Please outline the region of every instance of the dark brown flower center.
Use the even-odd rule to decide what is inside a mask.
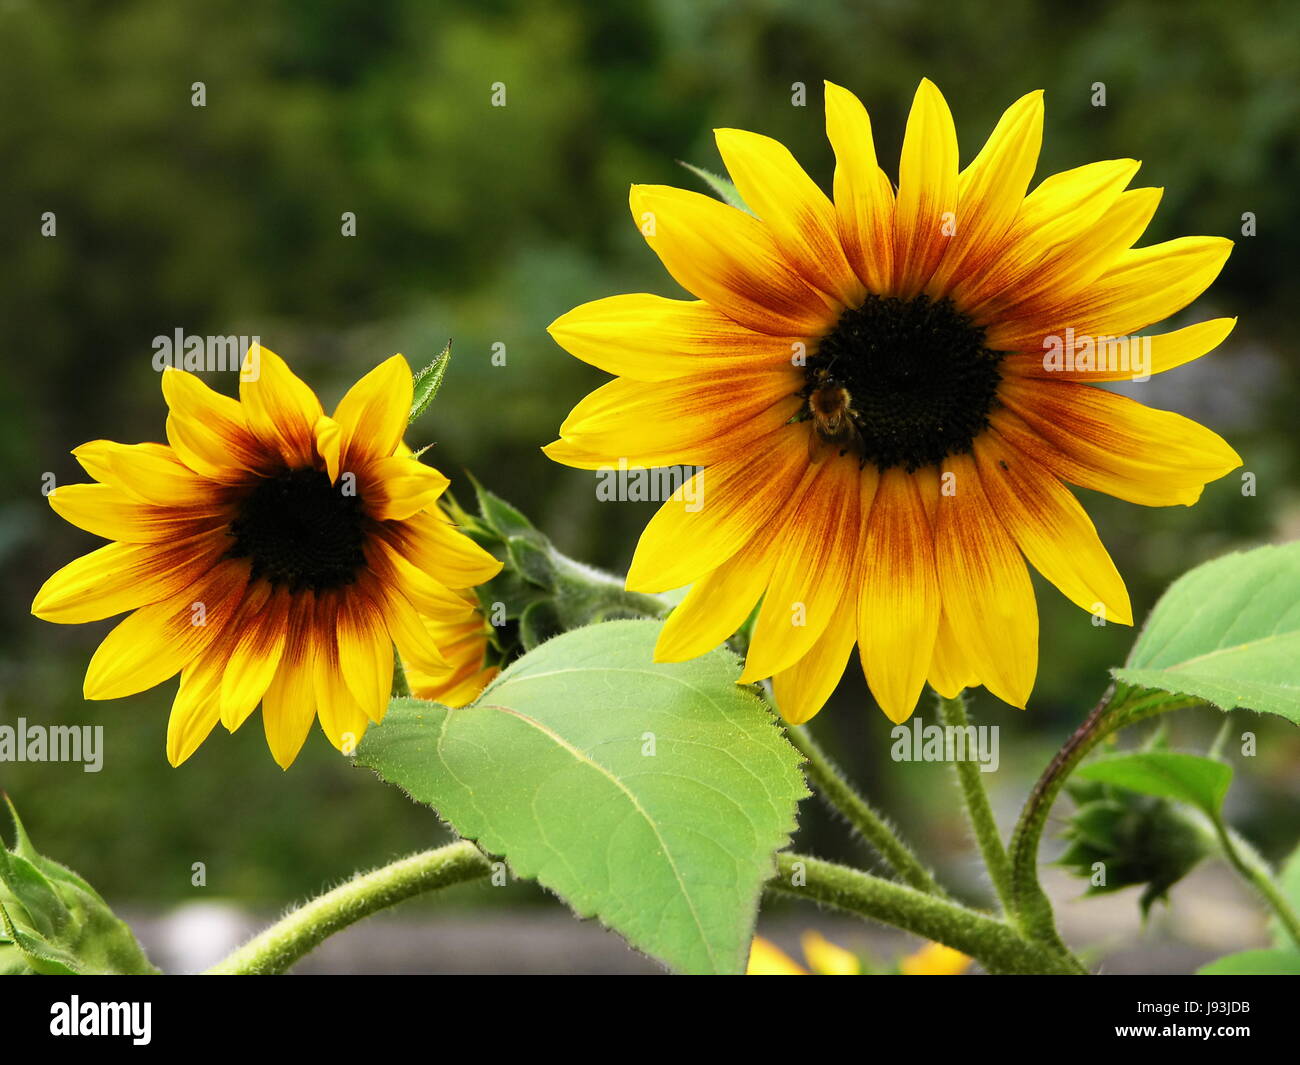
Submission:
[[[230,556],[251,559],[253,579],[262,578],[295,591],[309,589],[321,591],[352,584],[365,563],[363,548],[365,513],[358,494],[346,491],[353,483],[347,478],[333,485],[325,471],[301,467],[259,481],[242,502],[229,531],[234,540]]]
[[[911,471],[941,462],[947,455],[970,451],[974,439],[988,424],[988,416],[996,401],[1002,353],[987,348],[984,331],[946,300],[935,301],[924,295],[909,300],[871,295],[860,307],[847,310],[808,359],[805,386],[800,395],[808,401],[804,415],[813,418],[823,438],[883,470],[900,465]]]

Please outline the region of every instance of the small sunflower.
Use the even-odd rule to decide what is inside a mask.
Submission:
[[[1086,513],[1063,481],[1153,507],[1194,503],[1205,485],[1241,463],[1221,437],[1189,420],[1092,385],[1174,368],[1210,351],[1231,331],[1236,319],[1210,320],[1140,340],[1130,335],[1179,311],[1211,284],[1231,251],[1228,239],[1191,236],[1135,249],[1162,195],[1158,188],[1126,188],[1140,165],[1131,159],[1097,162],[1051,176],[1029,191],[1043,135],[1043,94],[1033,91],[1008,108],[980,153],[960,170],[953,119],[939,90],[926,79],[916,93],[904,138],[896,190],[877,163],[868,116],[856,96],[826,84],[826,130],[837,157],[832,201],[781,144],[752,132],[717,130],[718,148],[751,214],[702,195],[661,186],[632,186],[633,219],[672,276],[698,299],[688,302],[644,294],[615,296],[581,306],[552,323],[551,335],[573,355],[618,376],[577,404],[546,454],[574,467],[696,465],[706,468],[659,510],[644,531],[628,574],[628,588],[648,592],[693,586],[663,630],[655,655],[669,662],[698,656],[734,633],[761,598],[742,682],[772,677],[782,714],[795,723],[810,719],[833,691],[856,642],[869,688],[892,721],[908,718],[926,681],[946,696],[979,683],[1010,704],[1023,708],[1033,687],[1039,624],[1026,559],[1075,603],[1114,622],[1133,623],[1126,589]]]
[[[35,597],[32,612],[47,621],[76,624],[132,611],[103,641],[90,661],[83,686],[87,699],[111,699],[138,693],[181,673],[168,727],[167,757],[174,766],[188,759],[219,720],[232,732],[261,704],[265,735],[275,761],[286,770],[300,751],[314,718],[339,750],[350,750],[387,709],[394,668],[394,647],[417,668],[436,674],[450,667],[439,646],[439,629],[474,617],[464,590],[495,575],[501,565],[448,522],[434,506],[449,481],[410,455],[401,443],[412,403],[412,374],[403,356],[396,355],[359,380],[327,417],[315,395],[273,352],[255,346],[246,357],[238,401],[216,393],[189,373],[168,368],[162,378],[169,444],[93,441],[72,452],[97,483],[59,486],[48,499],[69,523],[113,541],[52,575]]]

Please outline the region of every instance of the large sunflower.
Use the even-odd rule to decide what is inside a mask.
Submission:
[[[700,655],[733,633],[761,598],[742,681],[772,677],[782,713],[796,723],[815,715],[835,687],[855,641],[870,689],[891,720],[908,718],[926,681],[946,696],[979,682],[1013,706],[1026,705],[1037,663],[1037,610],[1024,558],[1082,608],[1131,625],[1125,586],[1083,509],[1062,481],[1147,505],[1192,504],[1207,483],[1239,465],[1239,457],[1219,436],[1177,414],[1148,407],[1091,384],[1138,375],[1149,352],[1151,373],[1168,370],[1210,351],[1229,333],[1235,319],[1216,319],[1155,336],[1142,348],[1128,336],[1183,308],[1214,280],[1231,249],[1228,239],[1195,236],[1134,249],[1157,205],[1161,189],[1125,189],[1140,165],[1132,160],[1101,161],[1049,177],[1028,192],[1042,140],[1043,94],[1031,92],[1009,108],[978,155],[961,171],[952,116],[936,86],[922,80],[905,130],[897,191],[878,165],[867,113],[851,92],[826,84],[826,128],[837,158],[832,202],[777,141],[741,130],[717,130],[718,149],[752,215],[702,195],[661,186],[632,187],[633,219],[668,270],[697,301],[624,294],[580,306],[552,324],[551,336],[577,357],[618,376],[577,404],[546,454],[575,467],[701,465],[697,480],[664,505],[644,530],[628,575],[628,588],[649,592],[693,585],[662,631],[656,656],[673,661]]]
[[[495,575],[501,564],[450,525],[434,504],[449,483],[442,474],[411,456],[401,444],[412,402],[412,374],[403,357],[395,355],[356,383],[328,417],[313,392],[272,351],[254,348],[247,357],[238,401],[216,393],[191,374],[168,368],[162,378],[169,444],[90,442],[72,452],[97,483],[59,486],[48,498],[56,511],[72,524],[114,541],[56,572],[38,592],[31,610],[46,621],[81,624],[133,610],[103,641],[89,663],[83,690],[89,700],[127,697],[181,674],[168,728],[167,755],[174,766],[189,758],[219,720],[233,732],[261,702],[266,739],[276,763],[287,769],[299,752],[315,717],[334,746],[349,751],[387,708],[394,669],[394,647],[417,668],[439,675],[450,669],[428,620],[451,626],[475,616],[463,590]]]

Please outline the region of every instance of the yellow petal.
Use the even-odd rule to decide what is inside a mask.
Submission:
[[[210,507],[217,498],[214,482],[195,473],[179,460],[169,446],[150,443],[129,445],[101,440],[81,445],[72,452],[84,468],[99,481],[114,486],[135,500],[160,506],[177,507]]]
[[[83,687],[84,698],[94,700],[118,698],[148,689],[175,675],[221,633],[237,607],[247,584],[249,566],[243,560],[220,563],[203,583],[171,599],[141,607],[118,624],[102,642],[89,663]],[[202,612],[194,604],[203,604]]]
[[[723,377],[711,380],[707,385],[688,384],[682,379],[663,384],[647,384],[618,378],[587,396],[569,416],[583,418],[576,429],[570,420],[562,427],[563,438],[541,449],[552,461],[613,476],[620,468],[643,469],[682,465],[711,465],[750,449],[757,440],[781,429],[801,410],[805,401],[793,393],[800,385],[783,374],[764,373],[752,386]],[[688,404],[694,413],[679,420],[675,408]],[[728,404],[728,388],[738,402]]]
[[[229,651],[227,664],[221,679],[220,710],[222,723],[231,733],[239,728],[261,701],[279,667],[290,625],[291,594],[283,588],[272,591],[263,581],[258,589],[257,610],[245,609],[232,625],[227,644]]]
[[[948,105],[935,85],[927,79],[923,79],[915,95],[905,133],[899,169],[899,187],[896,204],[895,285],[896,295],[910,299],[924,288],[942,257],[950,239],[957,205],[958,181],[958,149],[955,129]]]
[[[1042,350],[1044,336],[1064,336],[1068,326],[1079,336],[1124,336],[1164,319],[1193,301],[1216,278],[1232,249],[1232,241],[1215,237],[1187,237],[1121,253],[1112,266],[1074,299],[1028,317],[999,322],[988,330],[988,347],[1007,351]]]
[[[1027,456],[1010,448],[994,429],[976,439],[974,452],[981,482],[993,510],[1028,560],[1071,601],[1092,614],[1103,608],[1106,620],[1132,625],[1131,605],[1123,581],[1082,506],[1057,478]]]
[[[715,135],[719,152],[742,198],[767,227],[771,237],[789,265],[801,277],[846,306],[860,303],[864,290],[845,257],[838,236],[834,206],[782,144],[768,137],[736,129],[717,129]]]
[[[852,92],[826,81],[826,131],[837,158],[833,190],[840,238],[848,260],[867,289],[878,294],[888,293],[893,280],[893,239],[894,197],[893,186],[878,164],[868,113]]]
[[[380,604],[386,626],[403,659],[408,660],[425,672],[436,672],[447,669],[449,664],[437,646],[427,628],[407,597],[398,589],[389,589],[387,594],[375,593],[375,598]]]
[[[860,959],[850,951],[831,942],[816,931],[808,930],[801,935],[801,944],[805,958],[813,972],[819,975],[862,975],[862,968]]]
[[[1002,365],[1006,371],[1024,376],[1069,381],[1097,383],[1142,378],[1164,372],[1192,361],[1213,350],[1232,332],[1237,318],[1219,318],[1187,326],[1167,333],[1141,337],[1098,338],[1094,358],[1087,364],[1076,361],[1061,368],[1054,362],[1045,362],[1049,353],[1030,352],[1016,353],[1005,356]]]
[[[371,459],[391,456],[400,442],[409,421],[413,398],[413,382],[411,370],[404,357],[398,353],[385,361],[354,384],[339,403],[333,415],[340,428],[344,469],[357,469]]]
[[[803,484],[769,524],[765,534],[781,542],[772,578],[755,622],[740,683],[750,683],[791,668],[809,650],[834,619],[845,613],[846,596],[855,585],[861,534],[859,487],[861,479],[856,457],[832,458],[811,466]]]
[[[958,643],[951,623],[945,613],[941,613],[928,680],[930,686],[944,698],[954,698],[965,688],[979,684],[979,671],[969,663]]]
[[[1116,201],[1141,165],[1133,159],[1100,161],[1049,176],[1027,196],[1003,243],[1002,254],[984,270],[974,271],[954,283],[951,296],[975,318],[985,320],[996,310],[1016,301],[1025,284],[1037,276],[1045,257],[1091,231]]]
[[[928,283],[927,291],[938,299],[945,294],[949,281],[964,272],[979,269],[999,251],[1002,238],[1019,212],[1035,168],[1041,147],[1044,110],[1042,94],[1041,90],[1026,94],[1005,112],[984,146],[972,162],[959,174],[955,231],[940,263]]]
[[[265,736],[274,760],[284,771],[290,767],[301,749],[316,715],[316,700],[314,684],[314,648],[312,638],[312,626],[304,622],[293,627],[278,668],[263,698],[262,715]],[[312,593],[303,593],[308,599]]]
[[[332,418],[323,415],[316,420],[313,429],[316,451],[325,462],[331,483],[337,483],[343,468],[342,450],[343,446],[343,436],[341,426]]]
[[[851,592],[842,597],[839,606],[830,622],[809,650],[792,666],[775,674],[772,681],[775,699],[782,718],[793,724],[803,724],[817,714],[834,691],[842,676],[857,636],[857,621]]]
[[[760,535],[756,537],[733,557],[695,583],[682,601],[674,608],[659,635],[654,652],[655,662],[686,661],[714,649],[735,633],[749,616],[768,583],[777,554],[772,541]]]
[[[111,543],[66,565],[46,580],[37,594],[31,608],[34,615],[50,622],[76,624],[99,620],[180,594],[206,574],[225,549],[221,539],[206,535],[193,540],[166,545],[143,545]]]
[[[1043,309],[1069,300],[1108,269],[1122,253],[1128,250],[1145,231],[1155,213],[1163,192],[1161,188],[1138,188],[1123,192],[1093,227],[1075,239],[1059,246],[1040,262],[1036,271],[1014,295],[1015,302],[1007,314],[1041,313]]]
[[[73,525],[103,538],[137,544],[173,542],[201,533],[213,531],[226,523],[227,517],[221,510],[192,507],[161,507],[142,502],[113,485],[94,483],[59,485],[47,497],[52,509]]]
[[[219,691],[222,660],[209,651],[185,667],[169,718],[166,744],[168,761],[174,767],[180,766],[194,753],[211,732],[220,717]]]
[[[435,576],[431,564],[441,560],[424,540],[405,527],[408,523],[387,528],[366,545],[366,556],[372,570],[385,587],[401,588],[421,615],[437,617],[448,622],[467,619],[474,611],[474,604],[461,592],[453,590]],[[492,558],[495,569],[499,571],[501,564]]]
[[[676,491],[648,523],[640,539],[627,575],[627,587],[634,591],[659,592],[686,586],[721,565],[759,532],[796,489],[808,464],[807,447],[782,429],[755,443],[747,454],[719,462],[698,473]]]
[[[985,495],[974,460],[968,455],[953,455],[944,460],[943,473],[951,476],[952,494],[940,494],[935,533],[936,562],[943,605],[966,661],[979,664],[981,681],[991,692],[1012,705],[1023,708],[1031,693],[1037,665],[1038,618],[1033,590],[1024,561]]]
[[[314,392],[292,372],[280,357],[268,349],[255,344],[246,356],[240,384],[240,397],[244,415],[250,429],[265,446],[279,453],[290,469],[313,465],[316,453],[313,427],[324,412]]]
[[[362,493],[369,515],[377,520],[404,520],[435,503],[449,485],[449,480],[438,471],[412,458],[388,457],[371,461],[358,478],[363,483]]]
[[[771,942],[759,936],[755,936],[752,944],[746,975],[809,975],[806,971]]]
[[[459,589],[474,587],[495,577],[502,569],[502,562],[476,543],[453,524],[433,510],[412,517],[388,530],[391,542],[412,563],[446,588]]]
[[[354,596],[343,600],[338,615],[337,642],[340,667],[350,692],[369,718],[376,722],[381,721],[391,693],[394,664],[393,642],[377,605],[367,596]]]
[[[1179,414],[1147,407],[1118,394],[1076,383],[1009,378],[1004,379],[999,392],[1006,408],[993,414],[990,420],[1005,440],[1066,481],[1144,505],[1159,506],[1195,504],[1206,484],[1241,466],[1241,458],[1218,434]]]
[[[338,656],[337,644],[332,638],[316,644],[314,661],[314,689],[321,728],[335,748],[346,755],[354,753],[369,726],[369,719],[348,688]],[[331,604],[323,610],[318,611],[318,625],[322,628],[331,627],[337,614],[337,604]]]
[[[241,406],[237,401],[214,391],[195,375],[169,367],[162,373],[162,389],[170,411],[167,421],[167,435],[170,444],[182,462],[197,473],[223,483],[237,483],[245,479],[248,473],[261,471],[267,464],[266,450],[248,429]]]
[[[935,548],[919,479],[898,466],[882,473],[866,521],[858,611],[858,643],[863,670],[875,699],[892,722],[906,721],[912,714],[929,672],[940,613],[939,587],[935,567]]]
[[[817,335],[834,322],[841,308],[836,302],[808,285],[785,261],[768,230],[758,220],[744,212],[703,195],[663,186],[633,185],[629,203],[637,226],[672,276],[693,295],[710,303],[741,325],[776,336]]]
[[[547,332],[570,354],[609,373],[641,381],[664,381],[691,374],[729,374],[791,364],[796,357],[807,352],[807,336],[773,336],[746,328],[702,301],[677,300],[646,294],[617,295],[582,305],[553,321]]]
[[[961,975],[969,968],[972,958],[954,949],[938,943],[929,943],[916,952],[900,959],[900,974],[905,975]]]

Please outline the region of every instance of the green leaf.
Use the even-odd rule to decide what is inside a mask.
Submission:
[[[414,393],[408,424],[414,423],[427,409],[440,389],[451,355],[451,340],[448,341],[442,352],[428,365],[414,375]]]
[[[729,205],[751,214],[753,213],[747,206],[733,182],[726,178],[708,170],[683,161],[678,160],[679,164],[705,182],[716,195]]]
[[[1224,956],[1200,968],[1195,975],[1300,975],[1300,951],[1279,949],[1255,949]]]
[[[1300,725],[1300,541],[1231,554],[1197,567],[1176,581],[1156,604],[1124,667],[1112,672],[1123,683],[1206,700],[1226,710],[1241,707],[1280,715]]]
[[[1229,765],[1199,755],[1163,750],[1153,750],[1108,756],[1085,764],[1077,769],[1075,775],[1085,779],[1109,784],[1148,795],[1182,801],[1197,807],[1214,820],[1218,819],[1224,797],[1232,781],[1233,771]]]
[[[787,742],[770,711],[752,692],[737,685],[739,660],[722,649],[684,663],[654,663],[653,650],[661,625],[651,621],[615,621],[578,629],[557,637],[516,661],[469,707],[454,710],[413,699],[394,702],[383,725],[368,732],[357,759],[440,812],[462,835],[507,858],[516,875],[534,879],[563,898],[580,917],[596,916],[633,945],[683,972],[740,973],[746,964],[761,887],[776,869],[773,854],[789,840],[797,802],[806,795],[798,752]]]

